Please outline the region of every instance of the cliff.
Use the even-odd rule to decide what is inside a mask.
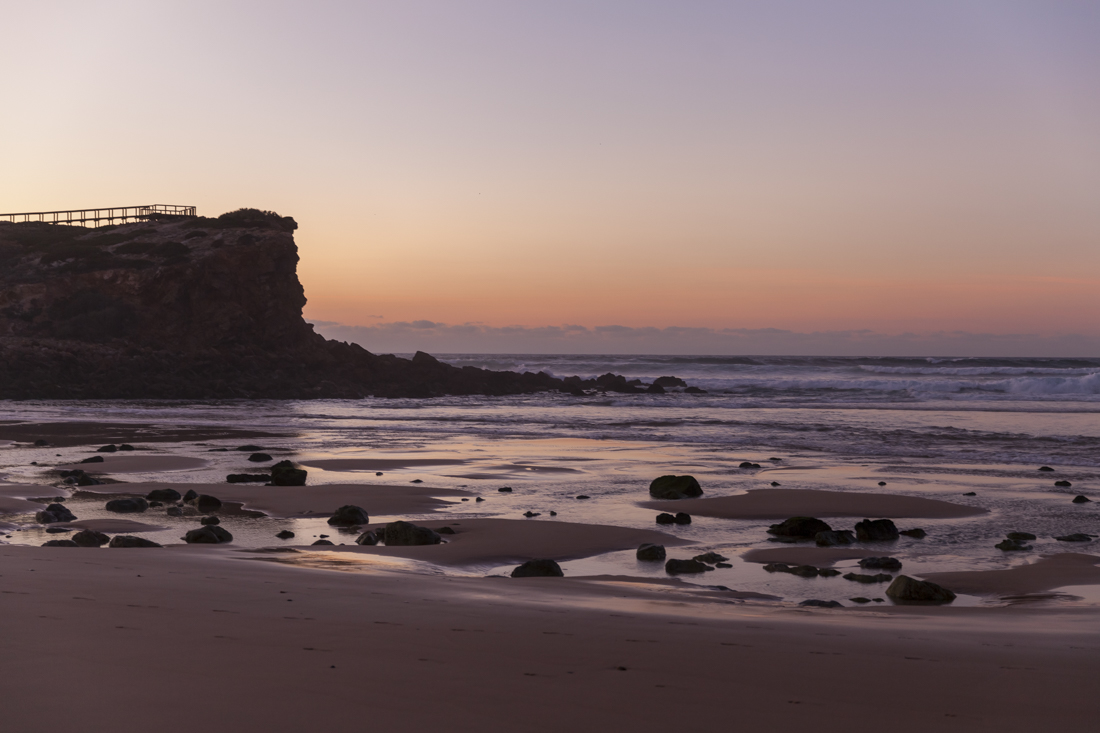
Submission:
[[[32,223],[0,223],[0,399],[144,398],[195,399],[218,398],[288,398],[423,397],[448,394],[504,395],[550,390],[576,391],[597,386],[596,382],[450,366],[420,352],[411,360],[371,353],[358,346],[324,339],[301,317],[306,298],[295,271],[298,259],[293,219],[253,210],[242,210],[216,218],[173,219],[93,229]]]

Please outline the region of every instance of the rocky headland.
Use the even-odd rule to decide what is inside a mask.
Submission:
[[[297,226],[292,218],[249,208],[214,217],[173,218],[93,229],[36,223],[0,223],[0,399],[145,399],[429,397],[439,395],[504,395],[556,390],[576,394],[595,389],[620,392],[664,391],[659,385],[642,385],[611,374],[593,380],[450,366],[420,351],[411,359],[374,354],[357,345],[325,339],[301,315],[307,298],[295,272],[299,257],[293,234]]]

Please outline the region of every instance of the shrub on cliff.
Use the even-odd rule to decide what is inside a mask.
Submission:
[[[250,228],[257,227],[278,229],[284,231],[291,232],[297,229],[297,224],[292,217],[283,217],[275,212],[250,208],[243,208],[225,213],[213,220],[207,219],[202,219],[204,225],[210,226],[212,222],[215,228]]]

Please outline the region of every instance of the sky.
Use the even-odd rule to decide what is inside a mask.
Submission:
[[[204,216],[249,206],[295,217],[307,317],[324,333],[377,351],[473,352],[758,353],[1100,356],[1100,3],[1071,1],[783,2],[516,1],[288,2],[279,1],[0,2],[0,213],[156,203],[196,205]]]

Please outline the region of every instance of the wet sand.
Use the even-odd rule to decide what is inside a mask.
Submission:
[[[987,514],[987,510],[939,500],[900,495],[797,489],[756,489],[740,495],[667,501],[645,501],[640,506],[666,512],[687,512],[693,515],[733,519],[780,519],[796,516],[892,518],[960,518]]]
[[[384,471],[415,467],[462,465],[469,462],[463,459],[395,459],[367,458],[357,458],[353,459],[319,459],[303,461],[301,465],[329,471]]]
[[[797,565],[807,564],[819,567],[829,567],[838,562],[846,560],[880,556],[890,551],[879,549],[834,549],[811,547],[779,547],[749,550],[741,555],[742,559],[749,562],[762,563],[783,563]]]
[[[1100,585],[1100,556],[1068,552],[1040,557],[1026,564],[1003,570],[933,573],[926,575],[926,579],[950,588],[958,593],[1005,595],[1038,593],[1066,586],[1091,585]]]
[[[60,470],[68,470],[79,469],[93,475],[104,474],[146,473],[189,470],[208,466],[210,461],[204,459],[185,456],[157,455],[132,455],[98,454],[103,458],[103,462],[62,464],[55,467]]]
[[[88,422],[10,422],[0,423],[0,439],[31,444],[38,440],[46,440],[50,446],[64,447],[129,443],[134,444],[153,442],[194,442],[229,439],[247,440],[261,438],[289,438],[290,434],[215,426],[173,427],[151,424]]]
[[[0,685],[5,729],[27,733],[83,728],[122,731],[302,731],[317,727],[405,729],[560,731],[564,730],[699,731],[784,728],[841,731],[865,723],[900,731],[1024,731],[1080,729],[1100,713],[1094,690],[1100,624],[1093,613],[1034,613],[1025,609],[957,609],[950,615],[807,610],[678,592],[667,585],[568,579],[455,578],[378,570],[355,573],[288,567],[227,548],[65,549],[0,546],[6,623],[0,626]]]

